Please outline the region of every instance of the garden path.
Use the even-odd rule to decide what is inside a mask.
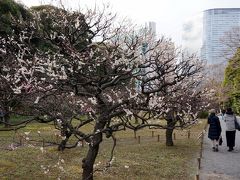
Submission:
[[[226,128],[225,123],[222,119],[222,117],[219,117],[221,123],[222,131],[223,142],[222,146],[219,146],[219,152],[213,152],[212,149],[211,141],[209,140],[207,136],[207,131],[204,135],[203,144],[203,150],[202,155],[200,173],[199,171],[200,180],[240,180],[240,131],[236,131],[236,139],[234,151],[230,152],[227,152],[228,148],[226,144],[225,130]]]

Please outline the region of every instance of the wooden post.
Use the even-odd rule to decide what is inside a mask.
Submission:
[[[176,140],[176,133],[174,133],[173,136],[174,136],[174,140]]]
[[[200,169],[201,165],[200,166],[201,160],[201,158],[199,157],[197,158],[198,162],[198,169]]]
[[[160,142],[160,135],[157,136],[157,141]]]
[[[137,138],[136,135],[136,131],[134,131],[134,138],[136,139]]]
[[[138,136],[138,144],[140,144],[140,136]]]
[[[154,137],[154,131],[152,131],[152,137]]]
[[[23,139],[21,135],[20,136],[20,146],[24,145],[23,144]]]
[[[199,180],[199,174],[197,174],[195,178],[195,180]]]
[[[190,130],[188,130],[188,140],[190,137]]]

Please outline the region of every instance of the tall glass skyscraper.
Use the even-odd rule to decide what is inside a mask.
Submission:
[[[145,22],[145,27],[149,32],[150,33],[155,37],[156,37],[156,22],[150,21],[146,23]]]
[[[230,31],[235,27],[240,26],[240,8],[217,8],[215,9],[209,9],[204,11],[203,20],[203,44],[201,50],[201,55],[202,59],[206,61],[208,65],[218,64],[222,64],[220,63],[226,64],[227,60],[233,53],[234,52],[230,51],[226,44],[228,40],[225,33]]]

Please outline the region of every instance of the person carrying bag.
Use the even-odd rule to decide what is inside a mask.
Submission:
[[[229,147],[228,151],[233,151],[234,149],[235,144],[236,128],[237,119],[232,110],[232,108],[227,108],[226,112],[224,116],[224,120],[226,124],[226,136],[227,146]]]
[[[210,114],[208,118],[209,129],[208,132],[208,137],[212,142],[212,148],[214,152],[218,152],[218,146],[221,135],[221,131],[222,131],[219,119],[216,115],[216,111],[213,109],[211,109],[210,112]]]
[[[220,136],[219,141],[219,145],[221,146],[223,142],[222,136]]]
[[[240,125],[235,115],[235,127],[239,132],[240,130]]]

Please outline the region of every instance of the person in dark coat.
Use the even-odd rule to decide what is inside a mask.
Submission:
[[[208,137],[212,142],[212,147],[213,151],[217,152],[218,151],[218,147],[219,141],[221,135],[221,131],[222,131],[219,119],[216,115],[216,113],[214,109],[211,109],[210,112],[210,114],[208,118],[209,129],[208,132]]]

